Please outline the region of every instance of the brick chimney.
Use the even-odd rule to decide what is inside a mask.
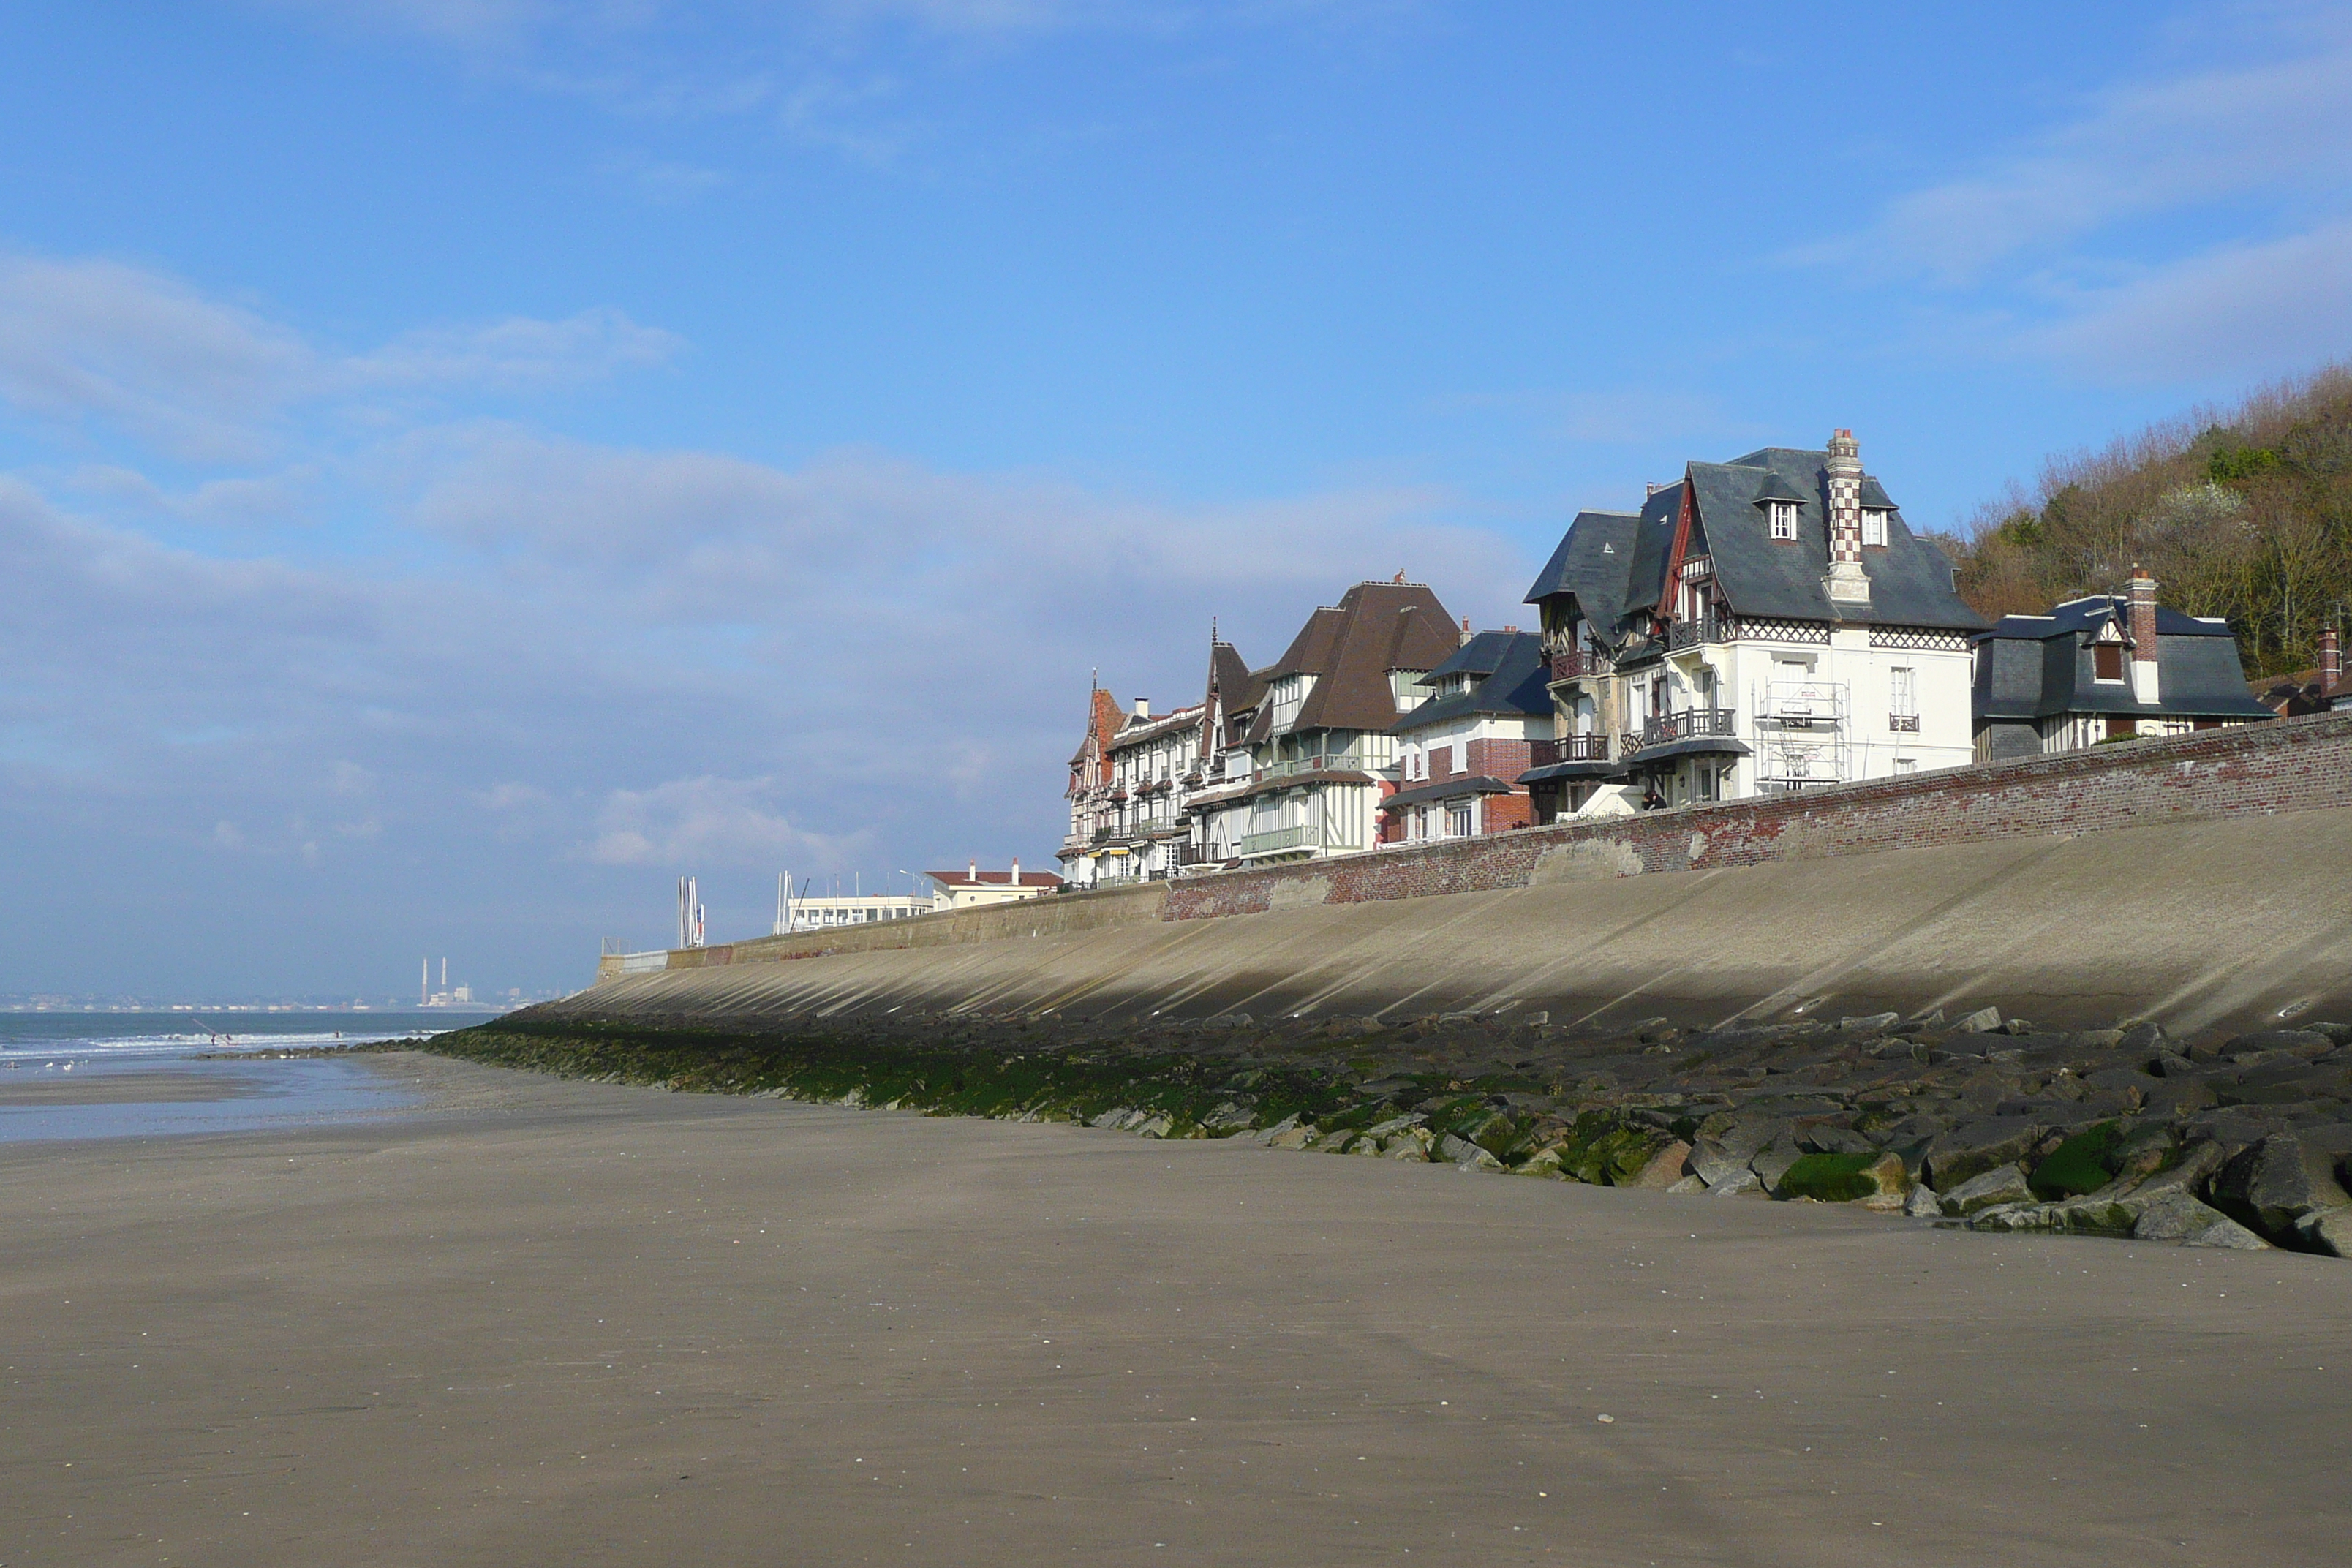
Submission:
[[[2129,583],[2131,659],[2131,684],[2135,699],[2147,704],[2159,700],[2159,670],[2157,624],[2157,584],[2139,564],[2135,563]]]
[[[2323,700],[2331,695],[2341,681],[2343,674],[2343,662],[2337,626],[2330,623],[2320,630],[2318,649],[2320,695]]]
[[[1823,581],[1826,593],[1837,604],[1868,605],[1871,596],[1869,581],[1863,568],[1862,524],[1860,493],[1863,473],[1856,441],[1850,428],[1835,430],[1829,441],[1826,470],[1829,570]]]
[[[1468,644],[1472,639],[1474,636],[1469,619],[1465,616],[1461,619],[1459,639],[1463,645]]]

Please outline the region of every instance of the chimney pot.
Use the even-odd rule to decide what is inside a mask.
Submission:
[[[1505,635],[1517,635],[1519,629],[1517,626],[1507,624],[1503,628]]]

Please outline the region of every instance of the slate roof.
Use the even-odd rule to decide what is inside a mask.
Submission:
[[[1950,564],[1939,549],[1914,536],[1881,485],[1867,476],[1861,486],[1864,508],[1888,510],[1886,546],[1864,548],[1863,565],[1872,589],[1868,605],[1832,605],[1822,583],[1828,563],[1826,451],[1768,447],[1720,464],[1691,463],[1686,471],[1696,504],[1691,554],[1700,553],[1702,535],[1719,591],[1731,611],[1741,616],[1853,622],[1965,630],[1981,629],[1986,622],[1958,597]],[[1792,542],[1773,541],[1758,500],[1768,485],[1799,492],[1797,538]],[[1653,574],[1638,579],[1653,605],[1664,586],[1664,552],[1659,551]],[[1665,509],[1664,543],[1670,545],[1675,509]]]
[[[2249,692],[2238,657],[2235,635],[2225,620],[2193,617],[2167,605],[2157,606],[2159,701],[2143,704],[2132,693],[2130,683],[2095,680],[2091,647],[2099,631],[2112,623],[2128,635],[2130,605],[2125,595],[2097,595],[2068,602],[2044,616],[2009,616],[1973,639],[1978,647],[1974,698],[1979,719],[2039,719],[2072,712],[2147,716],[2269,718],[2273,712]]]
[[[1130,713],[1109,743],[1110,749],[1123,749],[1149,742],[1188,726],[1198,726],[1202,717],[1204,704],[1195,704],[1171,713],[1139,721]]]
[[[1310,674],[1317,677],[1291,729],[1293,732],[1323,729],[1383,731],[1399,717],[1388,672],[1397,669],[1428,670],[1457,650],[1461,643],[1448,612],[1430,588],[1414,583],[1360,583],[1347,591],[1339,605],[1316,609],[1280,659],[1252,675],[1261,692],[1286,674]],[[1252,742],[1263,741],[1272,733],[1272,710],[1262,706],[1249,732]]]
[[[1602,628],[1613,627],[1622,612],[1633,556],[1633,541],[1641,519],[1634,513],[1587,510],[1578,513],[1523,601],[1532,605],[1563,593],[1574,595],[1587,620]]]
[[[1513,786],[1492,775],[1465,775],[1401,792],[1381,800],[1379,806],[1384,812],[1433,801],[1459,798],[1466,795],[1510,794]]]
[[[1069,761],[1074,769],[1087,763],[1090,745],[1098,762],[1107,755],[1111,740],[1125,721],[1125,711],[1109,691],[1097,686],[1091,692],[1088,727],[1078,749]],[[1099,781],[1084,781],[1090,784]]]
[[[1482,677],[1465,692],[1433,698],[1396,719],[1394,728],[1401,733],[1467,716],[1493,714],[1549,718],[1554,709],[1548,690],[1549,668],[1539,637],[1530,632],[1479,632],[1418,682],[1433,689],[1451,674],[1467,673]]]

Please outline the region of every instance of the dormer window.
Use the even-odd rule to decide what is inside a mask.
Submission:
[[[1767,502],[1769,535],[1775,541],[1793,542],[1797,539],[1798,506],[1794,501],[1775,500]]]
[[[1886,547],[1888,543],[1890,510],[1881,508],[1864,508],[1862,512],[1862,542],[1864,546]]]
[[[2120,642],[2103,641],[2094,645],[2094,675],[2097,681],[2121,683],[2125,679],[2124,647]]]

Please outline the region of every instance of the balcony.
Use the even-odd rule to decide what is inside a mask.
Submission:
[[[1706,644],[1730,640],[1737,636],[1737,625],[1729,617],[1709,616],[1696,620],[1675,620],[1667,627],[1667,644],[1669,651]]]
[[[1725,708],[1699,708],[1664,714],[1645,722],[1637,744],[1645,748],[1696,738],[1733,738],[1736,731],[1736,710]]]
[[[1384,764],[1372,762],[1367,754],[1356,751],[1277,761],[1267,763],[1260,772],[1260,778],[1272,779],[1321,772],[1349,771],[1366,771]]]
[[[1587,646],[1564,651],[1554,652],[1549,658],[1550,681],[1554,683],[1603,675],[1609,672],[1612,662],[1607,654],[1595,647]]]
[[[1608,762],[1612,752],[1608,736],[1601,732],[1569,736],[1552,740],[1539,740],[1530,742],[1530,767],[1542,767],[1572,762]]]
[[[1296,848],[1314,847],[1314,829],[1302,825],[1244,835],[1237,841],[1236,853],[1243,858]]]
[[[1220,863],[1227,857],[1221,853],[1213,853],[1208,847],[1196,843],[1188,842],[1172,847],[1173,854],[1172,863],[1179,868]]]

